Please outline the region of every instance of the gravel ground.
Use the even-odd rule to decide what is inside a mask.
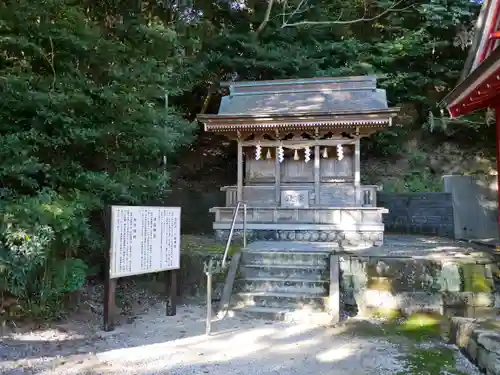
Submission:
[[[209,337],[205,336],[205,307],[196,305],[186,305],[179,307],[177,317],[166,317],[162,304],[156,304],[150,311],[130,324],[121,325],[115,331],[108,333],[97,330],[92,324],[85,333],[83,324],[74,324],[79,328],[72,332],[62,327],[26,333],[13,334],[4,339],[0,347],[0,373],[5,374],[43,374],[115,374],[126,375],[167,374],[171,375],[210,374],[252,375],[277,374],[325,374],[332,375],[348,373],[357,374],[393,374],[403,367],[396,359],[399,353],[397,348],[388,342],[378,339],[357,338],[351,334],[342,333],[340,328],[322,327],[288,323],[282,323],[231,317],[214,323],[214,333]]]
[[[127,319],[112,332],[100,331],[100,320],[97,313],[94,318],[72,318],[71,323],[61,324],[41,330],[21,331],[5,336],[0,344],[0,373],[6,375],[30,374],[45,375],[95,374],[144,375],[163,374],[174,375],[209,374],[253,375],[290,374],[304,375],[379,374],[396,374],[405,370],[404,349],[379,337],[366,337],[344,327],[324,327],[301,324],[272,322],[235,317],[229,317],[213,323],[213,334],[209,336],[204,335],[206,310],[203,306],[193,303],[179,306],[177,316],[166,318],[164,305],[153,301],[136,320]],[[457,351],[457,364],[464,373],[472,375],[479,374]]]

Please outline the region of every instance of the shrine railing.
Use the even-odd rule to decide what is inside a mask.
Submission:
[[[227,240],[225,249],[222,262],[222,268],[224,269],[226,265],[228,255],[235,227],[239,211],[241,206],[243,207],[243,248],[246,248],[247,242],[246,234],[247,212],[247,203],[240,201],[238,201],[234,212],[230,229],[229,235]]]
[[[377,207],[377,191],[381,190],[379,185],[360,185],[359,201],[357,204],[354,191],[355,188],[353,184],[334,184],[324,183],[322,186],[322,191],[334,193],[337,189],[344,189],[350,186],[352,190],[353,195],[351,199],[344,199],[340,193],[341,190],[338,190],[340,196],[333,201],[328,199],[326,195],[321,195],[319,205],[314,204],[313,185],[308,186],[304,185],[296,185],[288,184],[281,187],[282,190],[310,190],[309,196],[310,200],[309,207],[319,206],[323,207],[327,206],[344,207],[356,206],[365,207]],[[276,200],[276,189],[275,185],[247,185],[243,187],[243,197],[246,202],[252,205],[262,206],[267,205],[280,206]],[[237,205],[237,186],[223,186],[220,191],[225,192],[225,207],[233,207]]]

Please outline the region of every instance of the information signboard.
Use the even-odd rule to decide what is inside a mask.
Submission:
[[[110,260],[109,279],[114,279],[128,276],[180,269],[180,207],[127,206],[111,206]]]

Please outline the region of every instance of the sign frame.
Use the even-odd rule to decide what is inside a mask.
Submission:
[[[105,257],[104,309],[103,318],[104,331],[112,331],[115,325],[116,307],[116,291],[117,281],[121,278],[133,276],[139,276],[154,273],[160,273],[164,274],[165,290],[166,316],[176,316],[177,292],[177,276],[180,265],[180,258],[181,254],[180,250],[181,216],[181,207],[143,205],[145,206],[127,205],[110,205],[106,207],[105,216],[106,250]],[[113,248],[113,231],[114,227],[113,218],[113,208],[132,207],[136,209],[144,208],[171,209],[178,210],[178,232],[177,234],[178,242],[177,246],[178,250],[178,263],[173,267],[157,268],[153,268],[149,270],[142,270],[139,272],[133,272],[117,274],[112,274],[112,267],[114,259]]]

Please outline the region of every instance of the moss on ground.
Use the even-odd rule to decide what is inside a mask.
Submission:
[[[190,252],[204,254],[223,254],[225,250],[226,245],[224,244],[216,243],[213,238],[214,237],[206,236],[182,235],[181,240],[181,250],[184,252]],[[242,247],[236,244],[232,244],[229,249],[228,255],[231,256],[236,252],[240,250]]]
[[[440,375],[444,374],[449,375],[467,375],[464,373],[456,369],[455,350],[445,347],[433,346],[425,348],[417,347],[413,346],[408,352],[405,357],[404,360],[407,366],[405,370],[396,375]]]
[[[383,337],[388,340],[401,347],[405,353],[401,359],[406,365],[405,370],[395,375],[466,375],[457,369],[455,357],[456,351],[448,347],[442,345],[442,338],[443,334],[447,328],[446,319],[438,314],[428,313],[416,313],[404,319],[396,316],[387,318],[378,324],[372,323],[368,321],[354,321],[348,329],[357,335],[373,337]]]

